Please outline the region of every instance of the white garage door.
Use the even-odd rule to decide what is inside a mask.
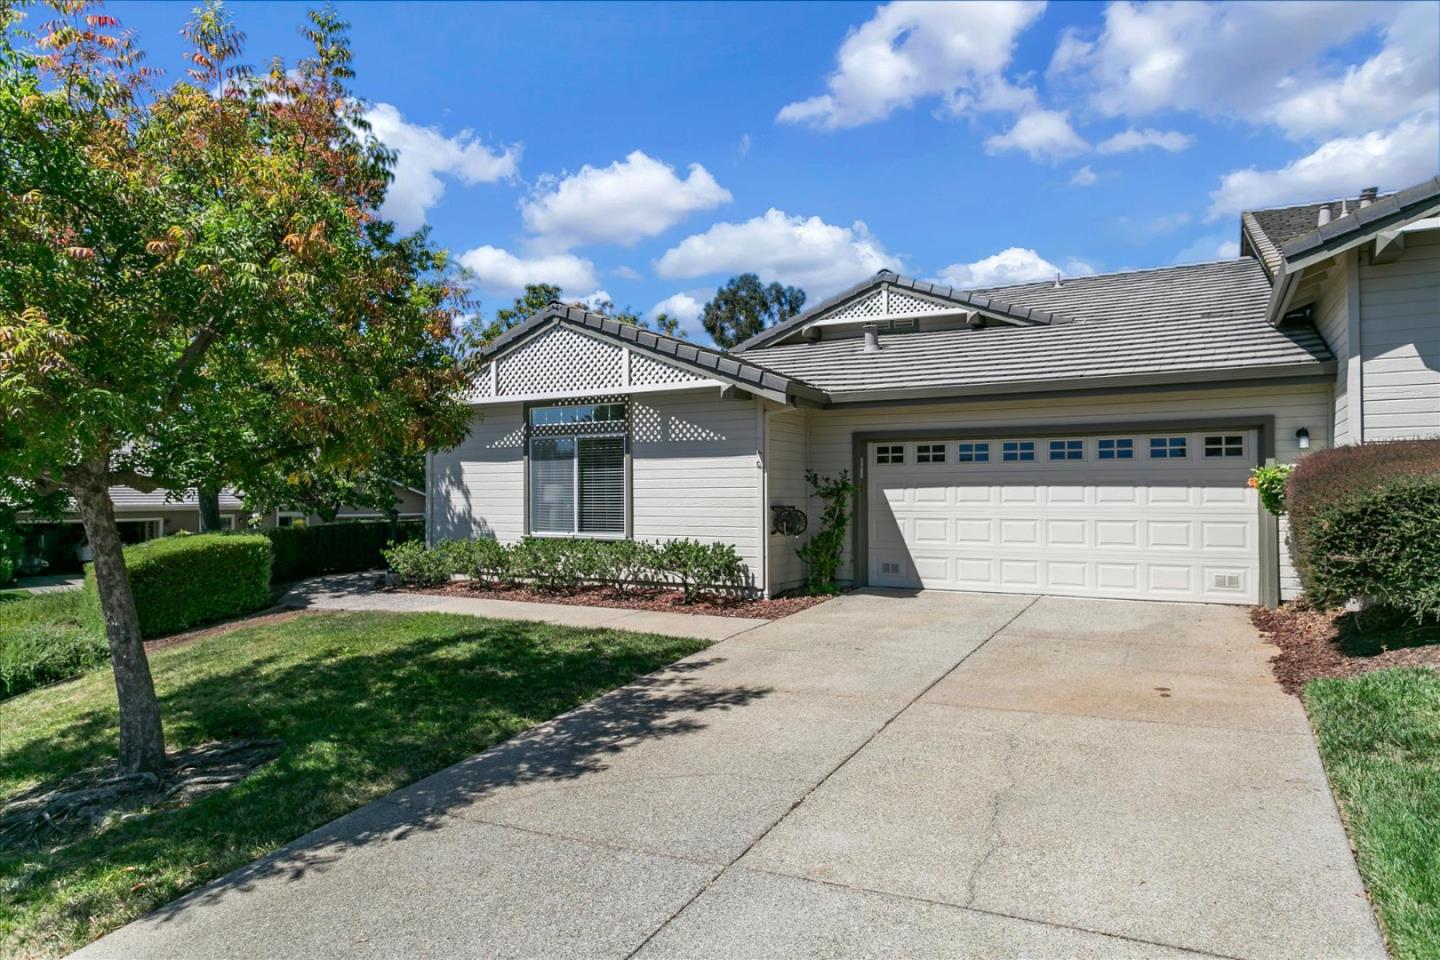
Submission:
[[[1256,457],[1254,432],[1234,431],[936,440],[870,444],[867,455],[869,583],[880,586],[1255,604],[1259,594],[1259,514],[1256,493],[1246,484]]]

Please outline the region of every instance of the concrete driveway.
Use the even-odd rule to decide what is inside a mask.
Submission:
[[[745,633],[346,817],[90,946],[81,957],[844,957],[1385,957],[1384,951],[1300,705],[1271,682],[1264,648],[1240,608],[985,595],[869,593],[846,597]]]

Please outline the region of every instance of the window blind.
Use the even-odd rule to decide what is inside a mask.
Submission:
[[[568,533],[575,531],[575,439],[567,437],[535,438],[531,446],[530,473],[530,526],[535,532]]]
[[[590,437],[579,439],[578,469],[579,481],[580,533],[623,534],[625,526],[625,486],[624,439],[620,437]]]

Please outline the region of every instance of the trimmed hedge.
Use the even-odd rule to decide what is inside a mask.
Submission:
[[[77,676],[108,661],[109,653],[103,625],[94,598],[81,591],[73,590],[36,595],[14,593],[0,596],[0,697],[11,697],[40,686]]]
[[[385,562],[382,552],[391,544],[424,539],[424,522],[420,520],[340,522],[307,526],[272,528],[261,531],[274,546],[273,578],[278,581],[289,580],[329,573],[350,572],[384,567]]]
[[[207,534],[165,537],[125,548],[125,557],[143,636],[149,638],[183,630],[200,623],[239,615],[269,606],[273,549],[270,540],[261,534]],[[87,565],[85,591],[98,604],[93,565]]]
[[[1289,479],[1286,492],[1293,560],[1308,598],[1319,606],[1337,606],[1355,597],[1421,617],[1440,615],[1440,440],[1414,440],[1340,447],[1311,454],[1299,462]]]
[[[587,585],[603,585],[622,595],[637,586],[674,585],[683,591],[686,604],[706,595],[741,595],[752,588],[750,572],[732,545],[683,539],[652,543],[628,540],[600,540],[557,538],[527,538],[508,546],[491,539],[443,541],[429,548],[420,543],[403,543],[385,551],[386,560],[401,583],[419,586],[431,586],[447,582],[451,574],[465,574],[482,583],[523,582],[547,592],[570,592]]]

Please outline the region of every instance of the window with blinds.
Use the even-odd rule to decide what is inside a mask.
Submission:
[[[626,531],[626,443],[627,411],[625,403],[605,402],[537,407],[530,409],[529,532],[536,534],[623,536]]]

